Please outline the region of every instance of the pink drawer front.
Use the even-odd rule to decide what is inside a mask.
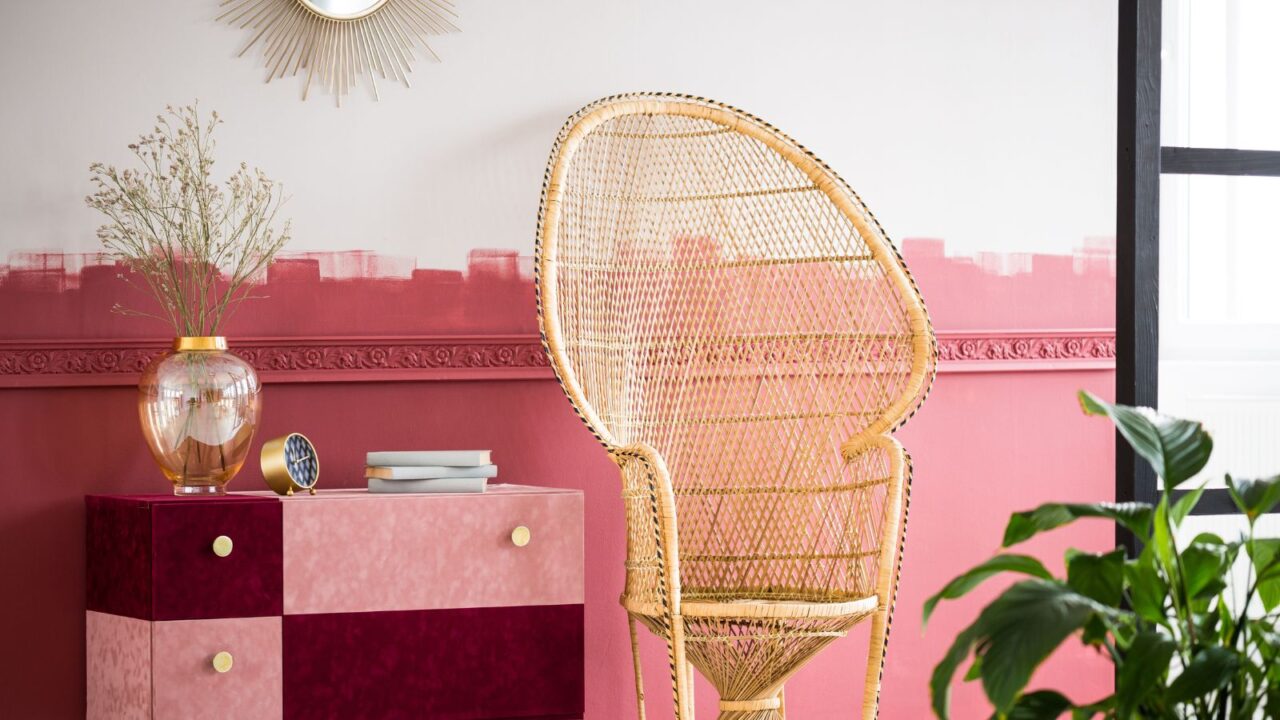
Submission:
[[[282,717],[282,630],[280,617],[154,622],[152,639],[154,720],[194,720],[232,718],[252,718],[266,720]],[[213,668],[213,657],[223,651],[231,654],[233,662],[230,670],[220,673]]]
[[[234,718],[268,720],[282,716],[282,622],[280,617],[189,620],[155,622],[91,611],[86,613],[87,655],[86,659],[87,689],[86,717],[92,720],[191,720]],[[221,673],[213,668],[213,658],[220,652],[229,652],[233,661],[229,670]]]
[[[498,485],[483,495],[371,495],[363,491],[333,492],[287,498],[283,504],[284,559],[284,610],[286,614],[572,604],[583,602],[583,503],[581,493]],[[521,526],[529,528],[529,544],[519,548],[512,540],[512,531]]]
[[[150,621],[117,615],[88,611],[86,617],[86,720],[151,720],[151,625]]]

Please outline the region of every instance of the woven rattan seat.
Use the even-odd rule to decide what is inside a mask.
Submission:
[[[567,121],[551,153],[540,211],[536,265],[540,323],[551,363],[573,406],[620,468],[628,534],[623,605],[630,617],[640,716],[645,716],[635,623],[642,624],[668,644],[677,717],[693,719],[693,667],[720,692],[720,720],[779,720],[785,713],[782,690],[788,676],[863,619],[872,623],[862,716],[874,719],[900,566],[910,474],[909,457],[890,433],[919,408],[933,378],[937,348],[926,311],[904,264],[858,196],[824,164],[772,126],[731,107],[689,96],[642,94],[610,97],[587,106]]]

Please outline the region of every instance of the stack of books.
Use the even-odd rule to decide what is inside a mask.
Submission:
[[[483,493],[489,479],[497,475],[497,467],[491,463],[490,450],[465,450],[461,451],[381,451],[367,453],[365,476],[368,482],[368,491],[376,493]]]

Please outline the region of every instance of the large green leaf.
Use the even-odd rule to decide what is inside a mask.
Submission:
[[[1007,547],[1023,542],[1041,532],[1048,531],[1086,517],[1108,518],[1123,525],[1144,541],[1149,537],[1153,509],[1149,504],[1133,502],[1119,503],[1098,503],[1086,504],[1048,503],[1029,511],[1018,512],[1011,516],[1004,535],[1003,546]]]
[[[1102,646],[1108,638],[1111,630],[1103,619],[1096,615],[1088,620],[1082,630],[1081,635],[1081,640],[1085,645]]]
[[[1004,720],[1055,720],[1072,707],[1072,702],[1060,693],[1049,690],[1043,690],[1022,695],[1008,714],[1004,716]],[[1000,720],[1000,714],[992,714],[991,720]]]
[[[1067,570],[1067,583],[1074,590],[1105,605],[1113,607],[1118,606],[1122,599],[1124,574],[1125,552],[1122,548],[1103,554],[1085,553],[1073,550],[1068,551],[1066,560]]]
[[[1257,645],[1259,653],[1263,659],[1272,662],[1280,657],[1280,635],[1277,631],[1274,620],[1270,618],[1248,619],[1250,632],[1257,635],[1260,641]]]
[[[1269,619],[1250,620],[1250,633],[1255,636],[1253,643],[1267,668],[1257,684],[1267,689],[1265,700],[1267,712],[1264,716],[1270,720],[1280,717],[1280,665],[1276,661],[1280,651],[1280,634],[1277,634],[1274,621]]]
[[[1168,495],[1163,495],[1160,500],[1154,513],[1153,528],[1151,543],[1156,557],[1160,562],[1171,582],[1177,584],[1177,576],[1175,562],[1177,551],[1166,507],[1168,500]]]
[[[923,626],[927,624],[938,602],[943,599],[955,599],[961,597],[990,577],[1003,572],[1015,572],[1046,579],[1052,578],[1052,574],[1035,558],[1026,555],[1002,554],[991,558],[950,581],[941,591],[926,600],[923,610]]]
[[[1172,520],[1174,527],[1178,527],[1199,502],[1207,487],[1208,481],[1204,481],[1197,489],[1188,492],[1177,500],[1171,509]]]
[[[1123,661],[1117,671],[1116,681],[1117,717],[1128,720],[1137,709],[1142,700],[1154,689],[1162,687],[1161,681],[1168,670],[1171,659],[1176,649],[1176,644],[1169,636],[1156,630],[1142,630],[1134,639],[1124,654]]]
[[[1238,624],[1232,608],[1225,601],[1215,604],[1217,619],[1212,623],[1213,630],[1211,635],[1205,635],[1203,639],[1197,638],[1202,644],[1211,644],[1215,641],[1222,641],[1230,637],[1234,634]],[[1206,620],[1206,624],[1210,621]]]
[[[1233,478],[1229,473],[1226,477],[1226,482],[1230,494],[1237,506],[1252,521],[1261,515],[1269,512],[1280,503],[1280,476],[1263,479],[1243,479]]]
[[[1137,559],[1127,561],[1125,571],[1130,593],[1130,598],[1134,611],[1143,618],[1149,621],[1162,624],[1167,621],[1164,604],[1168,596],[1168,586],[1155,567],[1154,551],[1149,543],[1144,548]]]
[[[931,676],[930,684],[931,704],[936,716],[942,720],[949,720],[951,685],[955,672],[968,656],[978,635],[976,623],[967,628],[958,635],[944,657],[935,668]]]
[[[1036,668],[1052,651],[1096,613],[1116,615],[1117,611],[1103,606],[1056,581],[1033,579],[1014,584],[983,610],[975,622],[959,634],[946,655],[933,672],[930,685],[934,713],[943,720],[949,719],[951,683],[958,668],[976,647],[985,691],[998,712],[1008,713]]]
[[[1218,627],[1219,613],[1209,611],[1209,607],[1220,594],[1230,586],[1232,579],[1231,568],[1235,565],[1241,545],[1239,541],[1226,541],[1216,534],[1204,532],[1198,535],[1188,544],[1188,548],[1206,549],[1208,557],[1203,560],[1204,564],[1209,565],[1209,569],[1195,567],[1195,561],[1187,559],[1198,551],[1184,552],[1184,559],[1190,564],[1184,564],[1188,578],[1188,585],[1192,594],[1192,603],[1194,611],[1206,614],[1204,637],[1209,637]],[[1196,578],[1201,572],[1206,572],[1205,576]],[[1224,602],[1218,610],[1225,610]],[[1216,563],[1217,568],[1211,567]]]
[[[1257,578],[1257,593],[1266,611],[1270,612],[1280,605],[1280,539],[1272,538],[1255,538],[1250,547],[1250,555]]]
[[[1220,535],[1210,532],[1201,532],[1195,536],[1189,544],[1206,544],[1220,546],[1229,550],[1234,550],[1238,544],[1226,541]]]
[[[1276,682],[1266,686],[1266,700],[1264,713],[1263,717],[1267,720],[1275,720],[1280,719],[1280,682]]]
[[[969,668],[964,677],[964,682],[970,682],[981,678],[981,657],[975,657],[970,664]]]
[[[1222,543],[1206,542],[1199,536],[1189,544],[1181,553],[1181,558],[1187,594],[1192,599],[1206,592],[1217,594],[1213,589],[1222,587],[1224,583],[1223,577],[1229,572],[1231,555],[1229,547]]]
[[[1196,641],[1202,644],[1212,644],[1229,636],[1223,621],[1224,616],[1230,617],[1227,602],[1217,603],[1212,607],[1192,618],[1196,634]]]
[[[1148,408],[1138,408],[1108,403],[1085,391],[1080,391],[1079,398],[1082,407],[1087,414],[1107,416],[1137,454],[1146,459],[1164,481],[1166,489],[1173,489],[1199,472],[1209,460],[1213,445],[1211,437],[1199,422],[1162,415]]]
[[[1096,613],[1115,615],[1117,611],[1106,607],[1060,583],[1036,579],[1016,583],[984,609],[975,623],[978,651],[982,658],[982,679],[985,692],[997,710],[1007,713],[1037,667],[1070,635],[1080,629]]]
[[[1113,694],[1101,700],[1086,705],[1076,706],[1072,711],[1072,720],[1090,720],[1100,713],[1105,716],[1106,712],[1115,708],[1115,695]]]
[[[1220,646],[1210,646],[1200,651],[1193,657],[1191,662],[1169,686],[1166,692],[1166,701],[1171,704],[1177,704],[1200,698],[1226,685],[1240,666],[1240,659],[1234,651]]]

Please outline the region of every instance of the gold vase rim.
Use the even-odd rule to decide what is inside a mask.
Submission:
[[[226,337],[222,336],[184,336],[175,338],[173,346],[174,351],[224,351],[228,348]]]

